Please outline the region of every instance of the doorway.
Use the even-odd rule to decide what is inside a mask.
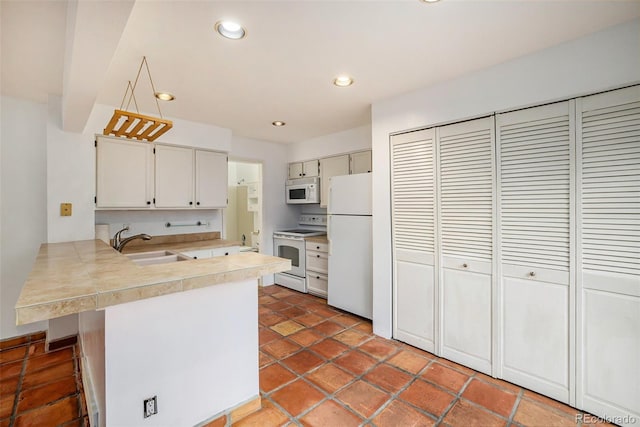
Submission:
[[[228,205],[224,217],[224,223],[225,239],[239,241],[244,246],[251,247],[254,251],[259,252],[262,244],[262,167],[261,163],[236,160],[229,160],[228,167]]]

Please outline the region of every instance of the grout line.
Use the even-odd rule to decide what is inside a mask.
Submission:
[[[522,389],[521,388],[518,394],[514,403],[514,405],[508,419],[508,425],[510,425],[513,423],[513,419],[515,415],[522,398],[524,394],[524,390]]]
[[[16,388],[12,410],[11,415],[9,419],[10,427],[14,426],[18,408],[19,400],[22,390],[22,386],[25,374],[26,374],[26,368],[29,356],[29,350],[31,345],[31,341],[32,335],[30,335],[26,343],[26,347],[21,370]]]

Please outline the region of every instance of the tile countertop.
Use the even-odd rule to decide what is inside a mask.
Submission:
[[[153,243],[153,239],[144,245],[128,245],[123,249],[123,253],[127,254],[163,250],[171,250],[176,252],[218,248],[222,247],[241,246],[241,242],[221,239],[213,239],[196,241],[182,242],[173,242]]]
[[[86,311],[99,309],[123,303],[230,282],[260,277],[264,275],[290,270],[290,260],[249,252],[211,258],[142,266],[138,265],[100,240],[86,240],[64,243],[42,244],[33,267],[26,281],[16,304],[16,324],[20,325]],[[206,248],[202,242],[187,242],[179,244],[166,245],[167,249],[181,250]],[[221,246],[229,246],[229,241],[220,241]],[[159,249],[147,246],[144,251]],[[176,248],[189,244],[184,248]]]

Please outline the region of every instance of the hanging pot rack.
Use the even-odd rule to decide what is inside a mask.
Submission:
[[[144,55],[135,80],[133,84],[129,81],[121,104],[120,109],[115,109],[112,117],[103,131],[103,135],[111,135],[133,139],[144,140],[152,142],[172,128],[173,122],[163,118],[158,100],[155,95],[155,89],[147,61]],[[140,114],[135,96],[135,90],[144,65],[151,84],[151,87],[160,118],[156,117]],[[136,112],[126,111],[129,109],[132,99],[135,106]],[[128,94],[128,101],[125,109],[124,105],[127,98]]]

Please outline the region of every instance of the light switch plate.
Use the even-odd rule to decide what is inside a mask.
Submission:
[[[71,216],[72,214],[72,204],[70,203],[61,203],[60,206],[60,216]]]

